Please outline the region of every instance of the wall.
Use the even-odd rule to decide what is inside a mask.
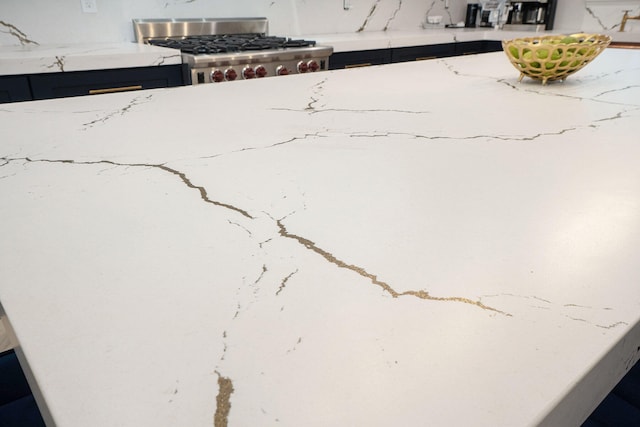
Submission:
[[[18,44],[33,41],[40,44],[64,43],[79,39],[88,42],[134,41],[131,20],[135,18],[162,18],[264,16],[269,18],[271,35],[319,34],[337,32],[374,31],[400,29],[418,29],[428,13],[442,15],[448,23],[453,17],[462,20],[467,1],[452,0],[449,8],[445,9],[445,0],[348,0],[351,5],[349,10],[343,10],[343,0],[113,0],[97,0],[98,13],[90,14],[82,13],[80,0],[11,0],[0,0],[0,44]]]
[[[428,14],[443,16],[446,24],[464,20],[467,0],[140,0],[96,0],[98,12],[91,14],[83,13],[80,0],[0,0],[0,45],[58,44],[76,42],[88,43],[133,41],[132,18],[230,17],[235,16],[266,16],[270,20],[270,34],[291,36],[313,34],[392,30],[418,30]],[[640,0],[559,0],[556,17],[556,29],[595,31],[617,28],[622,16],[622,10],[631,9],[634,15],[640,14]],[[640,31],[640,21],[629,21],[628,31]],[[345,1],[351,4],[349,11],[342,8]]]
[[[624,10],[630,10],[630,16],[640,16],[640,0],[586,0],[583,26],[589,28],[607,30],[617,30],[620,25]],[[625,32],[629,32],[640,33],[640,20],[627,21]]]

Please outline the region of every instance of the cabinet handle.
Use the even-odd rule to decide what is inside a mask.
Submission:
[[[364,67],[374,65],[371,63],[364,63],[360,64],[355,64],[345,65],[345,69],[352,68]]]
[[[417,61],[428,60],[432,59],[436,59],[438,57],[436,56],[429,56],[427,57],[418,57],[414,60]]]
[[[100,94],[111,93],[122,92],[127,91],[138,90],[142,89],[142,85],[136,85],[132,86],[130,86],[111,88],[99,89],[95,89],[89,90],[89,95]]]
[[[613,48],[632,49],[640,49],[640,43],[628,42],[611,42],[609,46]]]

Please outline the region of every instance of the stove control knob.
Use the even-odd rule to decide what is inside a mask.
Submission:
[[[211,72],[211,81],[214,82],[221,82],[225,80],[225,76],[223,72],[221,70],[217,69]]]
[[[266,68],[262,65],[256,66],[255,73],[258,78],[261,78],[267,76],[268,72]]]
[[[307,63],[308,70],[312,72],[313,72],[317,71],[320,67],[317,61],[315,60],[309,60]]]
[[[245,66],[242,71],[242,75],[244,79],[253,79],[256,75],[256,74],[255,70],[251,67],[249,66]]]
[[[224,75],[226,80],[228,81],[232,81],[236,79],[237,77],[237,73],[233,68],[229,68],[225,70]]]
[[[308,66],[306,62],[300,61],[297,65],[297,69],[299,73],[306,73],[308,70]]]
[[[283,75],[287,75],[289,74],[289,70],[284,66],[283,65],[279,65],[276,69],[276,74],[279,76]]]

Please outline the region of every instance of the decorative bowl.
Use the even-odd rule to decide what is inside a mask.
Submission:
[[[567,77],[583,68],[603,51],[611,43],[611,37],[606,35],[578,33],[569,35],[551,35],[539,37],[528,37],[502,41],[503,50],[513,65],[520,73],[519,82],[525,76],[542,81],[543,86],[547,81],[560,80],[564,81]]]

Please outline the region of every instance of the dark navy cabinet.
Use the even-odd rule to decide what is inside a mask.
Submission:
[[[455,54],[458,55],[473,54],[500,51],[502,50],[502,46],[501,41],[487,40],[480,40],[482,41],[477,41],[461,42],[455,43]]]
[[[392,50],[391,54],[392,56],[391,61],[395,63],[400,62],[406,62],[429,59],[454,56],[455,54],[455,43],[447,43],[445,44],[441,44],[418,46],[396,48]]]
[[[182,68],[180,64],[171,66],[131,68],[121,69],[85,71],[43,74],[38,74],[29,76],[32,91],[33,99],[44,99],[88,95],[145,89],[179,86],[183,84],[182,75]]]
[[[0,353],[0,426],[5,427],[46,427],[31,390],[13,349]]]
[[[29,80],[27,76],[0,76],[0,103],[5,103],[23,101],[31,100],[32,98],[29,84]]]
[[[635,427],[640,426],[640,362],[637,362],[594,411],[581,427]]]
[[[391,62],[391,49],[375,49],[373,50],[369,50],[345,52],[341,52],[332,54],[329,59],[329,69],[339,69],[360,67],[365,66],[387,64]]]
[[[493,52],[502,50],[501,41],[482,40],[477,41],[449,43],[430,45],[413,46],[359,51],[340,52],[332,54],[329,60],[329,69],[341,69],[372,65],[377,65],[447,57],[469,54]]]
[[[175,65],[98,70],[34,74],[15,76],[0,76],[0,103],[89,95],[126,91],[180,86],[184,84],[183,77],[182,64]]]

